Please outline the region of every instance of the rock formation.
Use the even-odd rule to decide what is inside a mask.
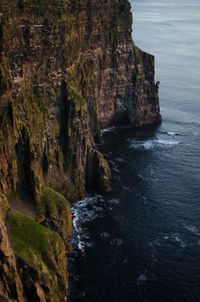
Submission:
[[[109,191],[111,174],[109,166],[98,147],[100,136],[100,129],[113,125],[131,125],[135,127],[160,122],[158,87],[154,81],[154,57],[142,51],[135,46],[131,36],[132,20],[129,1],[125,0],[44,0],[40,1],[26,0],[1,0],[0,5],[0,176],[0,261],[1,265],[0,292],[3,296],[20,302],[27,301],[65,301],[67,290],[67,255],[70,251],[71,219],[69,200],[71,202],[84,198],[86,191],[91,188],[102,193]]]

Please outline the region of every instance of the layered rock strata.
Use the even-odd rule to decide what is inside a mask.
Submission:
[[[109,191],[111,174],[109,166],[98,147],[100,139],[100,129],[113,125],[128,125],[139,126],[160,122],[158,87],[154,81],[154,57],[142,51],[134,45],[131,35],[132,21],[129,2],[125,0],[44,0],[40,1],[24,0],[1,0],[0,5],[0,176],[0,216],[0,261],[1,265],[0,294],[20,302],[27,301],[65,301],[67,293],[67,255],[70,251],[71,218],[69,201],[73,202],[84,197],[87,190],[92,189],[103,193]]]

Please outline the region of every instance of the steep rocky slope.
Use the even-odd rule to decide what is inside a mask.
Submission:
[[[112,125],[127,125],[140,126],[161,121],[158,98],[158,87],[154,82],[154,57],[143,52],[134,45],[131,36],[132,17],[130,11],[130,3],[126,0],[41,0],[1,0],[0,6],[0,180],[1,199],[0,252],[1,269],[0,292],[5,296],[21,301],[65,301],[67,289],[67,254],[70,250],[71,219],[69,202],[84,198],[86,190],[92,189],[103,193],[109,191],[111,174],[108,164],[98,147],[100,136],[100,129]]]

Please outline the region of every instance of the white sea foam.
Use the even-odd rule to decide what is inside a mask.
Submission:
[[[180,143],[179,141],[171,141],[162,139],[158,139],[156,142],[156,144],[159,144],[167,146],[176,145]]]
[[[144,149],[148,150],[154,148],[155,144],[155,142],[153,141],[148,141],[141,144],[141,146],[145,148]]]
[[[159,146],[162,147],[171,147],[171,146],[179,144],[180,142],[175,140],[157,139],[152,139],[154,140],[140,141],[133,140],[130,145],[130,148],[137,149],[143,149],[147,150],[154,149],[154,148]]]
[[[153,149],[155,146],[155,142],[154,140],[150,140],[148,141],[133,141],[130,145],[131,148],[136,149],[147,149],[145,150]]]
[[[182,134],[171,131],[161,131],[158,133],[164,134],[170,136],[178,136]]]
[[[72,221],[73,223],[73,225],[76,231],[78,232],[79,231],[78,226],[78,222],[77,224],[78,220],[78,214],[76,210],[73,212],[73,217],[74,217]]]
[[[105,134],[104,133],[113,131],[115,128],[116,127],[111,127],[101,130],[101,135]]]
[[[80,251],[81,249],[81,252],[84,252],[86,247],[90,247],[94,245],[93,244],[92,242],[83,240],[83,238],[79,236],[77,236],[78,238],[78,242],[77,246]]]
[[[112,205],[118,205],[120,203],[119,199],[114,199],[116,198],[109,200],[108,203]]]
[[[181,235],[177,233],[171,233],[173,234],[165,235],[161,237],[160,236],[155,239],[154,241],[149,243],[149,247],[150,245],[154,250],[154,248],[156,249],[160,246],[165,246],[167,240],[167,242],[169,242],[178,244],[181,248],[185,248],[186,246],[186,244],[181,237]]]
[[[181,239],[179,234],[175,233],[171,235],[171,239],[172,241],[177,243],[180,244],[181,247],[183,248],[187,247],[186,246],[185,242]]]
[[[105,204],[104,199],[99,195],[97,195],[92,197],[88,197],[84,200],[82,200],[76,203],[72,206],[73,228],[73,241],[75,248],[79,249],[82,253],[83,253],[86,247],[90,247],[94,244],[90,241],[90,235],[85,223],[93,220],[100,216],[103,211]]]
[[[172,237],[172,239],[176,242],[181,242],[181,240],[177,234],[173,234]]]
[[[192,233],[196,235],[200,236],[200,232],[198,228],[197,227],[192,225],[187,225],[189,226],[184,227]]]
[[[167,131],[167,135],[172,136],[174,136],[178,134],[170,131]]]

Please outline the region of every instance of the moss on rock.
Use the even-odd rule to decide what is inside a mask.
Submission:
[[[12,210],[8,210],[7,219],[8,227],[13,248],[16,254],[21,258],[25,260],[25,262],[37,270],[39,274],[46,273],[50,270],[48,262],[50,261],[53,269],[55,262],[54,255],[52,249],[52,244],[54,243],[55,250],[60,244],[64,251],[63,243],[61,239],[57,233],[45,227],[25,216],[19,213]],[[60,252],[56,250],[57,254]]]
[[[12,247],[18,259],[20,278],[26,282],[27,275],[31,273],[29,277],[33,282],[25,287],[25,296],[30,297],[31,293],[29,292],[33,291],[33,295],[42,297],[44,297],[44,291],[46,299],[43,301],[60,301],[61,297],[67,294],[67,262],[65,245],[59,234],[51,230],[15,211],[9,210],[7,213],[7,224]]]
[[[97,150],[96,149],[92,149],[88,154],[87,175],[87,183],[88,187],[92,187],[97,190],[98,190],[103,193],[109,192],[111,189],[110,182],[111,176],[111,172],[108,163],[105,159],[103,155]]]
[[[71,251],[71,238],[72,226],[71,209],[70,204],[65,197],[48,186],[43,186],[43,195],[41,199],[37,208],[38,215],[38,219],[42,224],[55,231],[58,232],[63,239],[67,247],[67,252]]]

